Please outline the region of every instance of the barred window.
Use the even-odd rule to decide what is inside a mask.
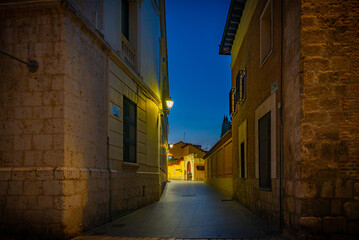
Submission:
[[[236,89],[232,88],[229,93],[229,113],[230,115],[234,113],[235,109],[235,90]]]
[[[245,70],[240,70],[237,75],[236,80],[236,86],[235,99],[235,103],[240,102],[240,103],[244,101],[246,97],[246,74]]]

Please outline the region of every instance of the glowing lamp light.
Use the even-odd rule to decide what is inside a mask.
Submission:
[[[171,109],[174,103],[172,99],[170,98],[166,100],[166,104],[168,109]]]
[[[173,146],[173,144],[168,145],[170,146],[171,149]]]

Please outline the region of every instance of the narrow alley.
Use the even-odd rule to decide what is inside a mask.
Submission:
[[[167,184],[166,189],[159,202],[155,203],[93,230],[73,239],[76,240],[92,240],[126,238],[225,238],[276,238],[276,231],[268,224],[243,207],[237,202],[233,201],[202,182],[178,181],[172,181]]]
[[[359,240],[359,0],[93,0],[0,0],[0,240],[238,240],[242,239]]]

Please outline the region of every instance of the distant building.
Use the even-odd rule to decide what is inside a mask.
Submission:
[[[175,158],[170,158],[172,159],[168,159],[168,179],[171,180],[185,180],[185,174],[184,159],[182,158],[179,159]]]
[[[76,0],[49,1],[45,0],[24,1],[1,1],[0,8],[1,31],[0,40],[0,50],[27,61],[28,57],[37,61],[40,66],[36,72],[29,72],[27,66],[0,53],[0,109],[0,232],[9,231],[47,238],[66,239],[98,225],[103,224],[123,214],[159,200],[163,188],[167,180],[168,112],[166,101],[169,97],[167,66],[166,28],[164,0],[94,0],[90,1]]]
[[[168,161],[168,176],[169,180],[186,180],[203,181],[205,177],[205,167],[204,161],[202,158],[206,153],[206,151],[202,150],[200,145],[194,145],[189,143],[185,143],[181,141],[173,145],[173,147],[169,149],[170,157]]]
[[[231,55],[232,86],[230,90],[230,109],[232,117],[233,169],[233,197],[253,211],[302,239],[343,239],[347,236],[354,238],[359,235],[359,128],[358,35],[358,1],[321,1],[311,0],[305,1],[281,0],[232,0],[230,6],[220,48],[220,54]],[[217,171],[209,169],[210,174]],[[214,166],[219,171],[220,166]]]

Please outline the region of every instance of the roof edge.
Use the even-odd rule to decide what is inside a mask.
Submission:
[[[247,0],[231,0],[231,2],[229,10],[227,16],[227,18],[224,31],[222,37],[221,43],[219,46],[219,54],[222,55],[231,55],[231,50],[233,43],[242,15],[244,8],[244,6]],[[232,28],[231,30],[229,29]]]
[[[209,158],[212,154],[216,152],[221,146],[232,138],[232,129],[229,129],[220,139],[204,156],[201,158],[205,159]]]

